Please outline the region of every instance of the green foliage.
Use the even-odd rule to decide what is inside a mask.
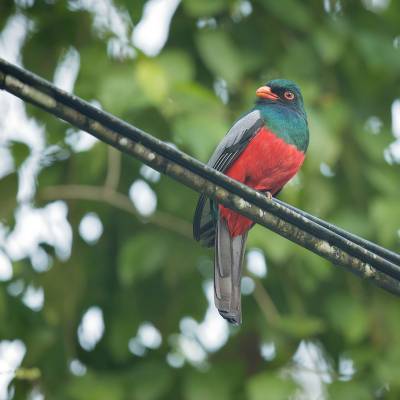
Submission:
[[[29,145],[28,147],[25,143],[18,142],[12,142],[10,148],[11,152],[15,165],[16,168],[20,167],[22,163],[23,163],[30,153]]]
[[[11,173],[3,177],[0,181],[1,205],[1,217],[0,219],[1,223],[5,223],[7,225],[11,224],[13,217],[14,211],[16,207],[17,203],[16,199],[18,187],[18,177],[16,173]]]
[[[238,85],[242,76],[243,68],[242,56],[237,50],[233,42],[228,35],[228,34],[222,31],[210,30],[205,30],[198,33],[198,42],[199,52],[207,67],[213,72],[215,76],[225,79],[230,87],[234,87]]]
[[[119,255],[118,266],[121,283],[127,285],[131,284],[152,274],[159,272],[163,262],[168,255],[168,245],[163,236],[152,233],[143,234],[134,236],[124,243]],[[157,249],[157,252],[152,251],[153,247]]]
[[[195,17],[205,17],[212,16],[224,10],[228,4],[228,0],[205,0],[200,2],[195,0],[183,0],[183,6],[188,15]]]
[[[371,396],[366,386],[361,383],[357,382],[334,382],[329,388],[329,395],[332,400],[337,400],[341,399],[346,400],[363,400],[371,399],[375,398]]]
[[[399,399],[398,362],[400,355],[399,300],[257,225],[249,234],[248,247],[266,254],[267,276],[258,280],[254,293],[243,297],[244,321],[240,328],[231,328],[225,345],[224,331],[195,325],[204,320],[208,305],[203,286],[212,279],[212,253],[191,240],[191,220],[197,194],[164,176],[158,179],[142,169],[142,164],[123,155],[114,156],[103,143],[76,146],[77,131],[33,106],[25,106],[26,114],[13,114],[10,94],[1,94],[2,118],[0,125],[0,148],[6,167],[0,178],[0,263],[12,260],[12,278],[0,282],[0,341],[20,339],[26,346],[26,354],[10,385],[13,399],[25,399],[34,391],[43,393],[46,399],[190,399],[273,399],[322,398],[337,399]],[[399,162],[388,150],[393,141],[391,108],[400,88],[399,1],[381,2],[234,0],[182,0],[172,18],[168,40],[159,55],[149,56],[132,44],[131,35],[144,14],[145,1],[113,0],[108,18],[102,19],[95,2],[56,1],[0,1],[0,34],[10,27],[9,23],[23,17],[32,24],[23,40],[24,21],[11,37],[7,57],[19,57],[24,66],[52,81],[61,65],[72,74],[73,64],[62,63],[74,48],[80,56],[73,92],[86,100],[99,102],[102,108],[204,161],[235,120],[252,107],[255,89],[269,79],[280,77],[294,80],[302,87],[310,126],[310,145],[304,168],[282,193],[280,198],[391,249],[400,251]],[[94,305],[102,311],[105,333],[93,349],[85,348],[77,336],[84,314]],[[139,215],[131,203],[128,190],[138,178],[146,182],[157,197],[157,211],[151,216]],[[85,239],[83,222],[88,213],[96,213],[102,224],[103,234],[94,240]],[[141,328],[151,323],[162,335],[158,345],[140,343]],[[26,305],[28,291],[43,289],[44,305],[35,310]],[[210,341],[221,338],[221,346],[212,350],[203,344],[205,328]],[[29,206],[46,216],[43,221],[27,218]],[[350,360],[352,368],[343,368],[344,359]],[[55,202],[64,198],[66,209]],[[8,48],[0,37],[1,50]]]
[[[249,400],[260,400],[264,399],[267,394],[271,399],[282,400],[290,398],[293,395],[296,385],[290,381],[283,379],[275,374],[268,372],[263,372],[253,377],[248,381],[247,388],[247,394]]]

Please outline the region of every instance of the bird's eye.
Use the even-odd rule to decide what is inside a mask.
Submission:
[[[284,94],[285,99],[290,100],[290,101],[294,99],[295,97],[294,93],[291,91],[285,91]]]

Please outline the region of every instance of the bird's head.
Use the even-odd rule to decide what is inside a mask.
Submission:
[[[260,106],[272,105],[274,104],[292,109],[301,113],[305,114],[303,98],[299,87],[292,81],[284,79],[274,79],[257,89],[256,93],[257,99],[256,103]]]

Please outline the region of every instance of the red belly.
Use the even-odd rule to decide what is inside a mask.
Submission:
[[[265,128],[261,128],[238,158],[232,164],[225,173],[232,178],[237,180],[259,191],[268,191],[273,195],[281,189],[297,172],[303,163],[305,155],[293,145],[287,143]],[[221,205],[219,205],[220,213],[227,222],[230,233],[233,237],[242,234],[251,228],[253,222],[247,218],[242,216]]]

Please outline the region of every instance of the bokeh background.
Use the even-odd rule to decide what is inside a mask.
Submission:
[[[217,315],[212,303],[212,253],[191,240],[191,220],[197,194],[151,169],[7,93],[0,93],[0,399],[80,399],[84,400],[229,399],[270,400],[289,399],[400,399],[400,300],[257,225],[249,235],[243,291],[244,322],[240,328],[230,327]],[[393,0],[279,0],[0,0],[0,56],[26,68],[204,161],[236,118],[252,106],[256,87],[274,77],[294,79],[303,89],[311,132],[311,143],[304,167],[280,195],[283,200],[394,250],[400,250],[400,2]]]

